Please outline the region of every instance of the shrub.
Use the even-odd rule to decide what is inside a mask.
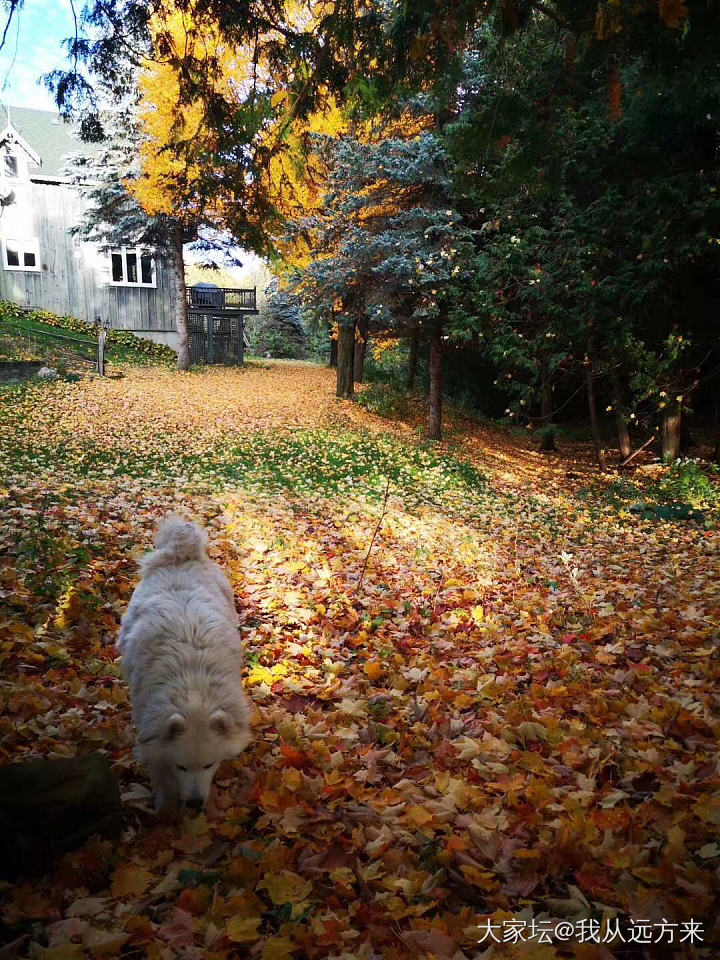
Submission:
[[[695,510],[720,508],[720,468],[712,464],[704,463],[691,459],[682,459],[673,463],[657,483],[654,492],[658,500],[665,502],[677,502],[689,504]]]
[[[356,396],[356,402],[370,412],[387,419],[397,419],[404,416],[407,406],[406,398],[390,384],[384,383],[372,383]]]

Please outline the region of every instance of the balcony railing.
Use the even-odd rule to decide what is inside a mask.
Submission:
[[[224,312],[241,311],[253,311],[257,310],[256,288],[191,287],[187,287],[186,293],[188,305],[191,311],[220,311]]]

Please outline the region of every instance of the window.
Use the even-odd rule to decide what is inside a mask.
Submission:
[[[18,179],[18,157],[8,152],[3,154],[3,172],[5,177],[13,179]]]
[[[151,253],[140,248],[123,247],[118,250],[112,251],[110,256],[111,278],[111,283],[130,286],[143,286],[156,287],[155,261]]]
[[[3,244],[5,269],[12,270],[40,271],[39,243],[37,239],[22,240],[6,239]]]

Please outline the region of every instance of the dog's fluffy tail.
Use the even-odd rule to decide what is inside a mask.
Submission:
[[[180,564],[205,558],[208,540],[207,535],[200,526],[176,514],[170,514],[159,525],[154,540],[156,549],[144,558],[141,564],[143,574],[154,568],[163,566]]]

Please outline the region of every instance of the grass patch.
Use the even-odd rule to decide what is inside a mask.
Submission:
[[[294,432],[253,433],[231,442],[219,443],[211,456],[168,452],[138,455],[128,451],[120,457],[113,451],[94,447],[72,436],[38,446],[20,434],[0,445],[4,461],[14,464],[14,473],[51,470],[60,463],[63,476],[86,479],[141,478],[149,483],[165,485],[174,482],[191,489],[205,490],[229,486],[259,493],[289,493],[300,496],[357,496],[374,501],[382,497],[389,478],[391,493],[411,506],[434,505],[467,516],[487,511],[488,502],[497,500],[484,475],[465,461],[437,452],[429,447],[403,443],[397,439],[364,432],[319,429]]]

